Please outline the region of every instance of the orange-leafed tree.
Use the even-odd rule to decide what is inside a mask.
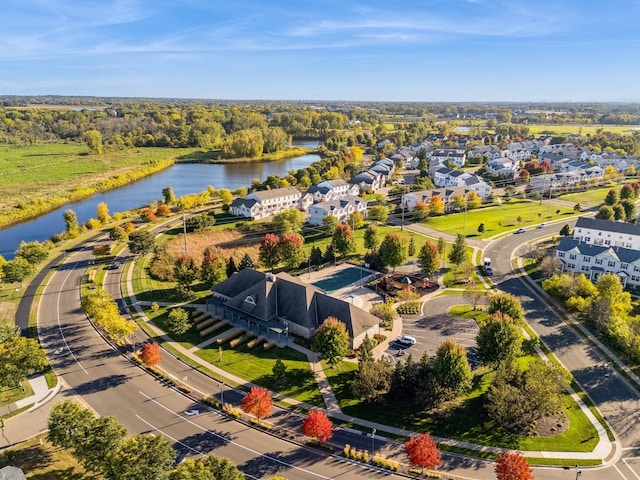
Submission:
[[[302,423],[302,430],[304,435],[315,438],[323,442],[329,440],[333,434],[333,425],[325,413],[321,411],[311,411]]]
[[[533,480],[534,478],[532,469],[528,461],[519,454],[518,453],[505,451],[497,458],[495,466],[495,472],[498,480]]]
[[[142,347],[139,356],[142,362],[146,365],[150,367],[157,365],[161,360],[161,353],[160,346],[155,342],[146,342]]]
[[[250,391],[241,399],[241,407],[244,412],[253,415],[260,420],[269,416],[270,416],[273,403],[271,392],[264,388],[260,387],[252,387]]]
[[[440,455],[440,451],[437,447],[436,441],[432,439],[428,433],[426,433],[419,436],[415,436],[405,443],[405,450],[410,463],[415,466],[430,469],[434,469],[441,464]]]

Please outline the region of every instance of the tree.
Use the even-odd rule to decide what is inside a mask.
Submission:
[[[468,361],[466,349],[452,340],[446,340],[438,346],[434,359],[433,368],[434,378],[439,388],[439,391],[443,399],[447,400],[452,399],[470,390],[473,375]]]
[[[95,472],[105,472],[109,469],[107,452],[114,452],[119,449],[127,435],[127,431],[125,427],[118,422],[115,417],[109,416],[103,417],[93,418],[82,435],[76,438],[74,449],[74,453],[77,459],[81,462],[85,469]]]
[[[176,280],[178,285],[177,288],[178,292],[184,297],[188,297],[191,285],[198,277],[199,271],[194,259],[187,255],[180,255],[176,260],[173,269],[173,275]],[[226,275],[226,265],[222,259],[223,267],[223,271]]]
[[[253,386],[250,390],[241,400],[241,407],[244,412],[255,416],[259,420],[267,417],[271,415],[271,410],[273,405],[271,392],[269,392],[266,388]]]
[[[408,247],[408,255],[412,257],[413,256],[414,256],[416,252],[415,251],[416,247],[415,246],[415,241],[413,236],[411,236]]]
[[[229,277],[238,271],[238,267],[237,267],[233,256],[230,256],[227,261],[226,264],[226,274],[227,278]]]
[[[82,134],[82,138],[89,148],[92,153],[101,154],[103,151],[103,140],[102,135],[97,129],[91,129],[86,131]]]
[[[439,195],[432,195],[429,201],[429,213],[431,216],[435,216],[444,214],[445,210],[445,203]]]
[[[279,252],[280,258],[284,261],[285,265],[289,269],[293,269],[298,268],[305,258],[304,245],[304,240],[302,236],[294,233],[286,233],[279,239]]]
[[[439,270],[440,258],[440,254],[437,245],[432,242],[427,240],[421,248],[418,257],[418,264],[422,270],[425,274],[429,275],[438,270]]]
[[[24,258],[30,265],[37,265],[47,259],[49,252],[48,248],[38,241],[28,242],[21,241],[16,252],[16,257]]]
[[[79,232],[79,226],[77,216],[73,210],[69,209],[64,212],[63,217],[65,224],[66,228],[66,232],[69,237],[74,238],[78,236]]]
[[[636,209],[635,200],[626,199],[622,200],[620,204],[624,210],[625,216],[624,220],[627,222],[634,222],[636,217]]]
[[[162,194],[164,199],[164,203],[167,205],[172,205],[175,203],[176,199],[173,189],[171,186],[169,186],[162,189]]]
[[[349,225],[344,223],[341,223],[336,226],[332,239],[334,247],[337,253],[343,257],[350,253],[354,252],[356,248],[355,239],[353,231]]]
[[[220,189],[216,192],[218,197],[221,201],[222,205],[229,205],[231,204],[233,200],[233,196],[230,190],[225,188]]]
[[[149,223],[155,222],[157,220],[157,216],[153,210],[149,208],[144,208],[140,214],[140,219],[142,222]]]
[[[323,263],[335,262],[336,258],[336,255],[333,243],[329,243],[326,248],[324,253],[323,254]]]
[[[364,243],[364,247],[369,250],[376,250],[378,246],[379,242],[378,233],[378,225],[375,223],[369,223],[366,228],[363,237]]]
[[[458,212],[464,210],[466,206],[466,202],[464,196],[460,194],[455,194],[450,197],[450,199],[449,204],[451,209]]]
[[[496,474],[497,480],[533,480],[534,478],[532,469],[528,461],[519,454],[518,453],[505,451],[496,460],[495,466],[494,470]]]
[[[574,212],[581,212],[582,210],[581,204],[580,203],[576,203],[573,208]]]
[[[39,343],[36,339],[23,337],[19,336],[8,341],[0,343],[0,386],[5,386],[16,387],[25,379],[29,376],[42,370],[48,364],[45,353],[40,347]]]
[[[225,261],[221,250],[215,247],[206,247],[203,253],[203,259],[200,268],[200,278],[207,286],[214,286],[223,281],[228,277],[227,270],[227,264]]]
[[[287,366],[280,358],[276,359],[276,360],[272,369],[272,373],[276,384],[281,384],[286,377]]]
[[[215,225],[216,220],[214,215],[205,211],[204,213],[197,214],[189,216],[185,221],[185,228],[187,232],[200,232],[211,226]]]
[[[430,212],[429,205],[422,201],[418,201],[414,208],[413,213],[415,220],[419,222],[427,220],[429,216]]]
[[[352,393],[356,398],[365,400],[369,402],[375,401],[390,390],[393,368],[389,360],[385,358],[381,358],[376,361],[372,358],[360,360],[358,370],[350,384],[350,388]]]
[[[568,237],[572,235],[572,232],[570,227],[569,224],[565,224],[560,231],[560,235],[564,237]]]
[[[455,241],[448,255],[449,261],[456,266],[458,266],[464,262],[467,258],[466,245],[466,240],[464,235],[458,233]]]
[[[389,232],[384,238],[380,245],[379,250],[380,258],[384,265],[391,266],[395,272],[395,268],[405,263],[408,258],[408,242],[404,236],[397,232]]]
[[[238,270],[242,270],[245,268],[255,268],[255,265],[253,260],[249,254],[245,253],[240,262],[238,266]]]
[[[140,360],[147,366],[152,367],[160,363],[161,359],[161,350],[159,344],[151,341],[148,341],[143,344],[141,349],[139,355]]]
[[[350,342],[348,333],[345,324],[334,317],[329,316],[325,319],[319,327],[315,330],[312,345],[313,351],[318,352],[321,358],[326,360],[332,368],[346,356],[350,348]]]
[[[437,447],[437,443],[432,439],[428,433],[426,433],[419,436],[412,436],[410,440],[405,443],[405,448],[408,459],[411,465],[429,469],[434,469],[441,464],[440,456],[440,452]]]
[[[52,408],[48,418],[48,439],[55,445],[67,449],[74,449],[75,447],[89,429],[95,417],[92,411],[71,400],[67,400],[57,404]]]
[[[626,213],[624,208],[620,203],[613,205],[614,220],[619,221],[624,221],[626,217]]]
[[[118,225],[117,225],[110,231],[109,236],[110,240],[111,240],[115,242],[122,242],[128,240],[128,235],[124,229],[124,228]]]
[[[155,250],[156,244],[155,238],[152,233],[146,230],[138,230],[129,234],[128,247],[132,254],[137,255],[144,255],[151,252]]]
[[[183,335],[192,327],[192,323],[190,319],[189,312],[182,308],[176,307],[178,308],[172,308],[168,315],[167,327],[170,333],[174,335]]]
[[[171,444],[163,435],[140,434],[130,438],[124,439],[119,449],[109,455],[108,468],[104,476],[109,480],[162,479],[171,469],[175,461],[176,453]]]
[[[328,215],[322,219],[322,229],[326,236],[333,236],[336,228],[339,223],[338,219],[333,215]]]
[[[613,189],[610,189],[605,197],[604,202],[605,204],[609,206],[613,206],[618,203],[620,199],[617,190]]]
[[[323,255],[321,250],[319,246],[314,245],[311,249],[309,257],[309,261],[310,265],[312,265],[317,266],[322,264],[323,262]]]
[[[364,218],[361,212],[357,211],[355,211],[350,215],[348,220],[347,222],[351,227],[353,230],[357,230],[363,227],[364,225]]]
[[[376,205],[369,208],[369,219],[377,222],[384,223],[387,221],[389,213],[389,209],[382,205]]]
[[[622,284],[618,276],[613,273],[605,273],[599,277],[596,283],[597,293],[591,302],[591,306],[588,318],[596,327],[600,331],[607,331],[613,326],[624,322],[632,308],[630,293],[624,291]]]
[[[524,310],[519,300],[514,295],[507,293],[503,293],[494,296],[491,298],[488,309],[488,313],[491,314],[498,312],[502,313],[503,315],[507,315],[517,323],[521,323],[524,319]]]
[[[482,234],[482,232],[483,234],[485,230],[485,226],[484,223],[480,223],[480,225],[478,227],[477,231]]]
[[[325,413],[321,411],[310,411],[302,424],[302,430],[305,436],[315,438],[322,442],[329,440],[333,435],[333,425]]]
[[[206,457],[201,457],[193,459],[187,459],[180,463],[169,475],[169,480],[244,480],[245,476],[231,461],[225,458],[212,455]]]
[[[15,325],[14,321],[3,317],[0,321],[0,344],[3,343],[12,341],[17,338],[21,336],[21,328]]]
[[[615,219],[614,218],[614,211],[612,207],[610,206],[604,205],[600,207],[600,208],[595,216],[596,219],[611,220]]]
[[[475,192],[469,192],[466,196],[466,208],[470,210],[479,208],[482,204],[482,198]]]
[[[274,231],[280,234],[291,233],[296,233],[300,232],[304,221],[304,216],[302,212],[296,208],[292,208],[276,214],[275,214],[271,223],[271,226]]]
[[[104,225],[104,224],[108,223],[111,219],[108,208],[107,204],[105,202],[101,202],[97,205],[96,210],[96,217],[99,222]]]
[[[478,304],[487,296],[487,292],[483,287],[476,285],[472,285],[464,289],[463,296],[473,307],[473,311],[477,310]]]
[[[173,212],[169,206],[165,204],[159,204],[156,209],[155,214],[158,217],[167,217],[171,216]]]
[[[485,322],[481,324],[476,339],[478,355],[482,363],[495,367],[508,363],[514,362],[516,357],[520,352],[523,339],[521,328],[508,314],[496,313],[488,316]]]
[[[259,249],[259,257],[262,264],[270,271],[280,263],[280,247],[279,249],[280,240],[278,235],[267,233],[261,242]]]

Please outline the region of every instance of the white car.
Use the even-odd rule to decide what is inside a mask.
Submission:
[[[518,234],[526,232],[526,229],[525,228],[518,228],[516,231],[517,235]]]
[[[539,224],[538,228],[543,228],[547,227],[547,223],[543,223]]]
[[[199,414],[199,410],[197,409],[191,409],[184,412],[184,414],[188,416],[195,416]]]
[[[401,335],[397,337],[396,338],[396,342],[401,344],[404,345],[414,345],[418,342],[417,341],[414,337],[407,335]]]

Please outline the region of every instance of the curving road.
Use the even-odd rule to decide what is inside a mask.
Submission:
[[[77,394],[100,415],[114,415],[133,434],[145,432],[162,434],[172,441],[181,455],[194,455],[212,453],[229,458],[251,479],[280,475],[293,479],[363,478],[378,477],[379,473],[280,439],[214,413],[204,411],[198,416],[188,417],[180,413],[195,406],[188,398],[159,383],[107,344],[93,328],[79,308],[79,291],[82,277],[89,262],[93,260],[93,255],[88,247],[72,255],[54,271],[41,298],[39,309],[39,332],[43,348],[50,353],[51,364],[66,386],[61,393],[60,400]],[[59,348],[63,349],[62,355],[53,354]],[[190,368],[189,375],[197,375]],[[387,475],[391,478],[400,478],[394,475]],[[212,387],[210,378],[207,387]]]

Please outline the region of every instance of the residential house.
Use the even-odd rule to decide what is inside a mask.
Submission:
[[[346,222],[351,214],[355,212],[360,212],[365,218],[367,214],[367,202],[358,196],[350,196],[342,198],[314,204],[309,207],[309,214],[306,222],[312,225],[322,225],[324,219],[328,216],[334,216],[340,222]]]
[[[509,157],[501,157],[496,159],[495,159],[488,162],[485,168],[486,172],[492,175],[497,175],[503,177],[513,177],[520,169],[520,161],[517,159]]]
[[[440,148],[432,151],[427,154],[429,159],[443,163],[450,166],[455,166],[460,168],[464,166],[466,162],[466,154],[464,149],[454,148]]]
[[[574,239],[586,244],[622,247],[629,249],[640,250],[640,225],[625,222],[604,220],[594,218],[580,217],[576,223],[573,236]]]
[[[369,170],[370,171],[361,172],[352,177],[349,183],[353,185],[358,185],[360,192],[374,192],[378,190],[386,185],[385,177],[381,173]]]
[[[234,323],[244,323],[251,329],[268,338],[290,333],[308,339],[312,337],[314,330],[318,327],[331,315],[345,324],[349,335],[351,348],[358,348],[367,334],[371,337],[378,332],[379,319],[349,302],[328,295],[314,287],[303,283],[296,278],[285,273],[273,274],[260,272],[251,268],[246,268],[233,274],[226,280],[213,287],[212,296],[207,303],[207,310]]]
[[[496,145],[476,145],[468,151],[466,156],[468,160],[473,160],[481,158],[485,155],[489,161],[495,159],[499,158],[503,156],[501,149]]]
[[[307,191],[307,193],[311,194],[314,202],[328,201],[337,199],[352,195],[357,195],[359,191],[358,187],[348,183],[344,180],[340,179],[334,180],[327,180],[310,187]]]
[[[255,219],[262,219],[292,208],[302,209],[301,201],[303,196],[301,192],[294,187],[285,187],[276,189],[257,191],[251,193],[242,199],[238,198],[233,201],[230,207],[233,215],[242,216]]]
[[[468,187],[477,193],[484,201],[491,195],[492,189],[484,180],[475,174],[473,174],[459,170],[454,170],[446,168],[440,168],[435,171],[433,180],[435,185],[439,187]]]
[[[454,195],[460,195],[466,198],[468,194],[476,191],[468,187],[464,186],[465,187],[453,187],[429,190],[411,192],[403,195],[403,203],[408,213],[412,213],[418,202],[422,202],[428,204],[433,196],[439,196],[443,201],[445,205],[445,211],[448,212],[453,210],[451,200]]]

